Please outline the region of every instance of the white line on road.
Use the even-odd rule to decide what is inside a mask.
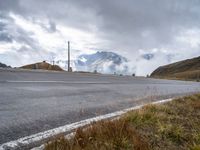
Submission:
[[[21,138],[17,140],[5,143],[0,146],[0,150],[8,150],[19,149],[22,147],[27,147],[30,145],[34,145],[34,143],[40,143],[40,146],[41,145],[40,141],[48,141],[50,138],[60,134],[68,133],[80,127],[82,127],[90,124],[93,122],[94,122],[106,119],[110,119],[115,117],[119,117],[119,116],[124,114],[128,112],[129,111],[138,109],[148,104],[144,104],[142,105],[141,105],[133,107],[119,111],[104,115],[99,116],[84,120],[74,123],[63,126],[57,128],[42,132],[32,135]],[[172,98],[168,99],[157,101],[150,104],[156,104],[168,102],[172,100]]]
[[[29,81],[31,80],[27,81],[20,80],[18,81],[11,80],[7,80],[4,82],[11,83],[57,83],[72,84],[109,84],[112,82],[99,82],[85,81],[76,81],[78,82],[74,81],[73,82],[67,81]]]

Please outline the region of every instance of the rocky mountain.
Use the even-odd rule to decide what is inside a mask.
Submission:
[[[186,79],[200,79],[200,57],[195,57],[197,58],[189,59],[185,60],[174,63],[164,66],[162,66],[156,69],[151,75],[153,77],[169,78]]]
[[[74,70],[79,71],[93,72],[96,71],[102,73],[111,73],[109,74],[117,73],[121,73],[126,74],[128,71],[128,64],[127,66],[128,60],[124,57],[122,56],[112,52],[108,52],[102,51],[101,52],[97,52],[93,54],[83,54],[77,57],[77,59],[71,61],[71,64]],[[67,61],[61,60],[59,60],[55,62],[57,64],[62,67],[62,68],[67,69]]]

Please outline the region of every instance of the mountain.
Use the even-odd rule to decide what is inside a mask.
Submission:
[[[189,59],[185,60],[174,63],[164,66],[162,66],[156,69],[151,75],[151,77],[168,78],[185,79],[190,79],[194,80],[198,79],[199,81],[200,77],[200,57],[195,57],[197,58]]]
[[[20,67],[20,68],[27,69],[36,69],[49,70],[58,71],[62,71],[64,70],[57,65],[52,65],[48,63],[47,64],[44,60],[43,62],[35,63],[36,64],[31,64]]]
[[[71,60],[71,65],[73,69],[73,71],[77,71],[92,72],[96,71],[100,73],[106,73],[111,74],[116,73],[121,74],[125,74],[127,73],[129,69],[127,64],[128,62],[128,60],[124,57],[112,52],[108,52],[102,51],[101,52],[97,52],[93,54],[83,54],[79,56],[74,60]],[[55,61],[55,63],[60,66],[64,69],[67,70],[68,63],[67,60],[59,60]]]
[[[11,68],[11,66],[7,66],[7,65],[0,62],[0,67],[3,68]]]
[[[82,71],[86,71],[93,72],[96,70],[97,72],[104,73],[112,73],[110,74],[117,73],[125,73],[125,75],[128,71],[128,68],[127,64],[128,60],[124,57],[112,52],[108,52],[102,51],[101,52],[97,52],[94,54],[85,54],[81,55],[75,60],[74,64],[77,70]]]

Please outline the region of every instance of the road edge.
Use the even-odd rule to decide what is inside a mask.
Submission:
[[[7,150],[26,149],[30,149],[41,145],[47,142],[51,138],[61,134],[66,134],[71,132],[76,129],[90,124],[93,122],[114,118],[124,114],[130,111],[138,109],[148,104],[156,104],[165,103],[173,100],[175,98],[168,98],[170,99],[165,99],[157,101],[150,103],[140,105],[118,111],[111,113],[95,117],[87,119],[77,122],[70,124],[69,124],[52,129],[42,132],[28,136],[20,138],[20,139],[8,142],[1,145],[0,146],[0,150]]]

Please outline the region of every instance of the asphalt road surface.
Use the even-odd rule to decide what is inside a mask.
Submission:
[[[105,75],[82,73],[53,72],[43,71],[31,71],[11,69],[0,69],[0,144],[26,136],[43,131],[84,119],[130,107],[135,106],[139,104],[177,96],[186,95],[191,93],[200,92],[200,83],[196,82],[190,82],[154,79],[139,77]]]

